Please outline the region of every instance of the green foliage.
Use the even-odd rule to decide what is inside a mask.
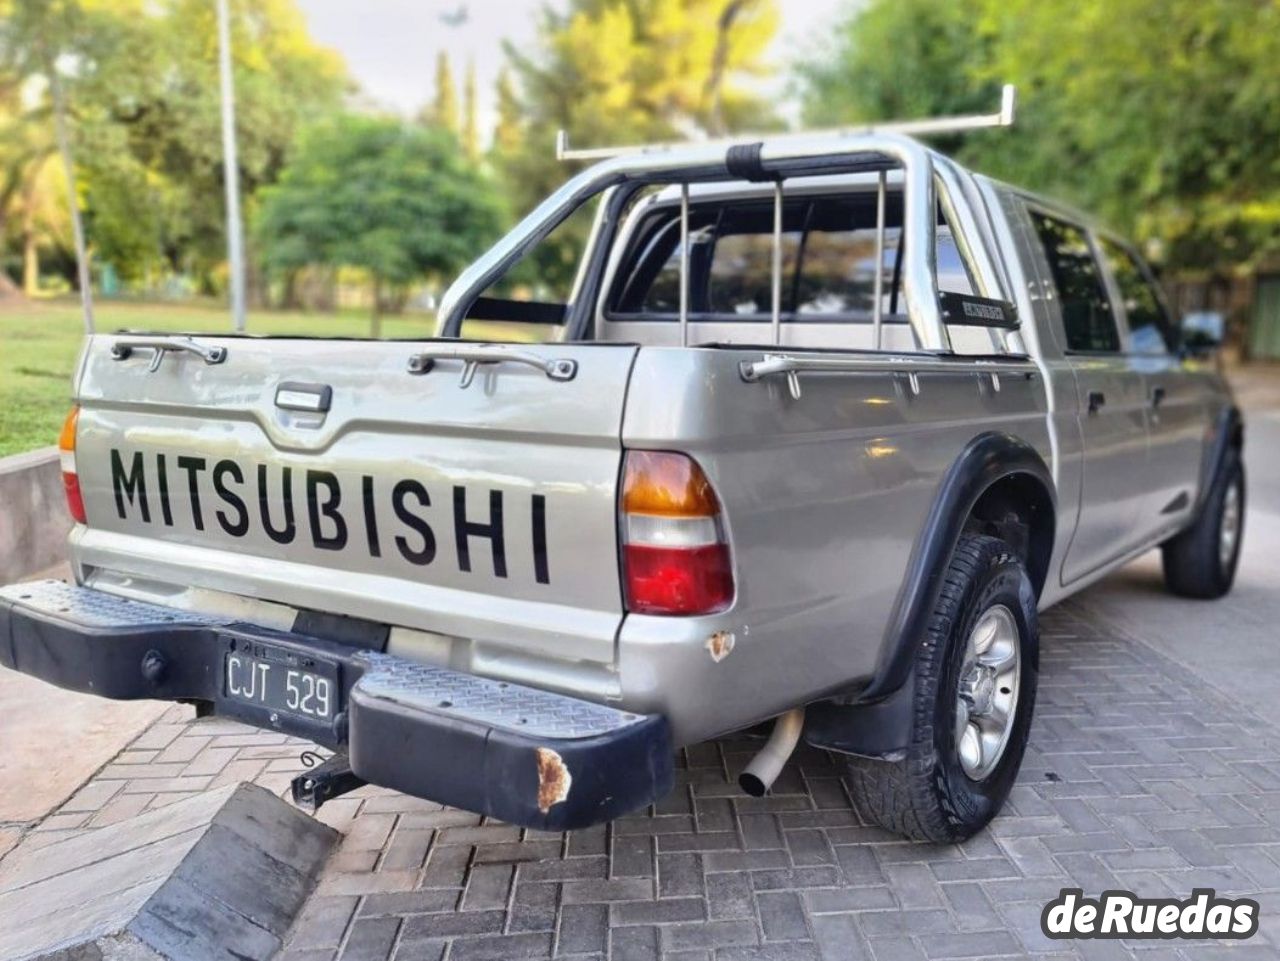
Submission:
[[[1001,81],[1019,85],[1020,117],[1015,130],[972,134],[961,142],[941,143],[981,170],[1076,202],[1141,240],[1175,270],[1215,269],[1256,262],[1280,252],[1280,170],[1274,145],[1280,141],[1280,111],[1274,106],[1280,85],[1280,3],[1249,0],[1080,0],[1068,7],[1029,0],[962,0],[936,5],[924,0],[871,0],[844,19],[825,58],[799,69],[807,119],[824,123],[992,109]]]
[[[460,129],[458,101],[457,93],[449,57],[447,52],[442,50],[437,55],[435,83],[432,101],[424,111],[423,120],[456,136]]]
[[[463,114],[461,122],[460,139],[464,152],[469,160],[474,161],[480,157],[480,137],[478,125],[478,112],[475,63],[469,61],[464,81],[463,102]]]
[[[343,115],[304,131],[295,154],[276,184],[263,190],[254,233],[268,269],[284,275],[308,266],[353,267],[367,271],[375,286],[375,306],[385,289],[402,289],[420,277],[449,278],[472,260],[496,237],[503,220],[501,206],[491,182],[465,159],[455,137],[444,130],[382,118]]]
[[[804,119],[813,126],[827,126],[849,121],[988,111],[1000,86],[975,80],[972,62],[985,60],[986,46],[974,26],[981,15],[981,0],[952,0],[943,4],[930,0],[898,0],[871,3],[859,14],[843,22],[832,39],[826,58],[797,64],[797,72],[804,85]]]
[[[522,137],[522,107],[515,89],[511,71],[505,66],[499,73],[496,83],[497,121],[494,132],[493,148],[496,155],[511,157],[519,148]]]
[[[507,57],[517,81],[513,88],[505,75],[499,82],[499,125],[495,141],[495,161],[516,210],[523,214],[566,179],[573,169],[554,158],[555,132],[564,128],[574,144],[599,145],[678,139],[700,130],[759,128],[776,123],[768,104],[750,90],[747,81],[768,71],[763,56],[779,25],[774,0],[568,0],[561,9],[548,5],[542,9],[538,44],[528,54],[507,44]],[[535,267],[542,280],[567,288],[586,225],[578,225],[538,248]]]
[[[215,267],[225,258],[215,3],[205,0],[0,0],[0,129],[12,129],[38,144],[49,139],[47,63],[58,62],[69,102],[89,240],[96,260],[111,262],[124,277],[179,270],[193,272],[212,285]],[[293,0],[231,0],[241,186],[249,208],[258,187],[275,179],[299,128],[337,109],[349,84],[339,57],[312,44]],[[23,110],[20,98],[4,99],[6,90],[36,92],[36,103]],[[0,175],[0,213],[6,200]]]

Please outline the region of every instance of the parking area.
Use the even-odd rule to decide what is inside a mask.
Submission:
[[[565,835],[526,831],[371,788],[327,804],[320,816],[346,834],[294,929],[281,961],[408,961],[561,957],[698,961],[994,958],[1035,953],[1044,957],[1274,958],[1280,945],[1280,734],[1266,722],[1092,610],[1088,595],[1045,616],[1040,697],[1029,753],[1010,802],[992,827],[961,847],[910,844],[858,822],[834,759],[821,751],[801,750],[767,798],[740,795],[734,780],[759,741],[732,737],[681,752],[677,790],[658,807],[607,826]],[[185,708],[173,708],[24,839],[24,845],[48,843],[226,783],[249,779],[282,793],[301,766],[302,742],[220,720],[194,721]],[[1259,898],[1262,930],[1250,942],[1051,942],[1040,933],[1040,910],[1062,888],[1127,889],[1148,897],[1182,897],[1209,885],[1226,896]]]

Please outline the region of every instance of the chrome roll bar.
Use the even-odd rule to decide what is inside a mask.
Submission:
[[[780,338],[780,284],[776,275],[780,255],[781,181],[793,176],[902,169],[903,215],[902,286],[906,310],[919,350],[948,354],[952,349],[936,296],[936,194],[934,152],[899,132],[866,133],[765,138],[754,146],[757,167],[767,178],[778,181],[775,194],[775,278],[772,307],[775,344]],[[606,189],[624,185],[650,185],[741,180],[729,167],[726,148],[720,144],[693,145],[610,157],[579,173],[554,192],[457,278],[442,297],[437,326],[437,336],[458,337],[465,314],[475,300],[580,206]],[[687,335],[688,308],[686,282],[682,282],[682,343]],[[682,235],[687,231],[687,203],[682,196]],[[681,260],[687,278],[687,236],[681,236],[686,246]]]

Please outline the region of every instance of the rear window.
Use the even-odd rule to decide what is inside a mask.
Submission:
[[[839,197],[791,198],[783,206],[781,311],[783,322],[871,322],[877,269],[875,196],[848,195]],[[701,320],[764,321],[771,319],[774,209],[771,199],[695,204],[690,211],[689,250],[689,315]],[[677,320],[679,311],[680,233],[678,209],[662,209],[649,214],[637,229],[630,254],[625,259],[608,301],[608,314],[622,319]],[[887,197],[884,251],[879,267],[882,279],[882,310],[885,320],[905,322],[905,310],[899,291],[902,208],[900,196]],[[972,271],[961,256],[948,225],[940,212],[936,248],[940,291],[974,295]]]

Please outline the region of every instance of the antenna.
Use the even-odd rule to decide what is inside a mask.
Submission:
[[[1000,107],[997,113],[883,122],[866,125],[818,130],[767,134],[744,134],[702,141],[671,142],[598,148],[571,148],[567,131],[562,129],[557,132],[555,148],[557,159],[561,161],[600,160],[619,156],[661,152],[675,148],[691,146],[730,146],[736,144],[761,142],[785,142],[826,138],[835,138],[886,132],[915,136],[957,133],[986,128],[1012,126],[1015,120],[1016,104],[1016,87],[1007,83],[1002,89]]]

